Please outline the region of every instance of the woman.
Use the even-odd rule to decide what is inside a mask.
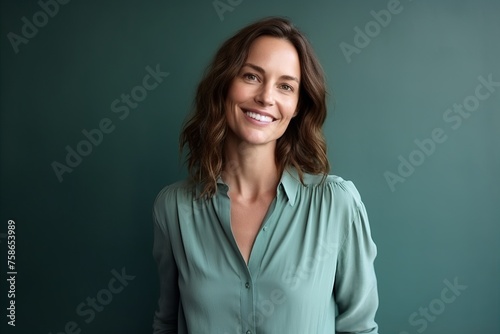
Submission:
[[[306,38],[284,18],[268,18],[245,27],[221,46],[198,87],[194,114],[185,126],[181,135],[181,147],[189,148],[188,163],[191,179],[166,186],[158,195],[153,212],[155,230],[153,251],[158,267],[160,279],[159,307],[154,318],[154,333],[216,333],[221,334],[286,333],[309,334],[336,333],[378,333],[374,319],[378,304],[377,285],[373,265],[377,249],[371,237],[365,208],[354,185],[337,176],[330,175],[322,126],[326,117],[325,86],[322,70]]]

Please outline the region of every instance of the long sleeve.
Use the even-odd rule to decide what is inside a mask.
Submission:
[[[354,185],[348,180],[347,185],[354,199],[353,204],[352,220],[348,228],[339,253],[334,289],[334,294],[338,310],[336,321],[336,332],[346,334],[356,333],[373,334],[378,333],[378,326],[374,320],[378,305],[377,281],[374,269],[374,262],[377,252],[376,246],[372,239],[366,210]]]
[[[177,279],[178,277],[178,271],[173,254],[167,226],[166,221],[165,208],[160,208],[164,202],[159,200],[163,196],[159,196],[157,200],[153,211],[154,231],[153,256],[157,264],[159,276],[160,290],[160,295],[158,303],[158,308],[154,315],[153,328],[153,334],[162,334],[177,333],[179,302],[179,292]]]

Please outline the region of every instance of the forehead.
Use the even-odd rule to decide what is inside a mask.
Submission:
[[[281,72],[280,75],[288,75],[300,78],[300,60],[295,46],[289,41],[285,39],[268,36],[261,36],[252,42],[248,51],[246,62],[262,67],[266,72]]]

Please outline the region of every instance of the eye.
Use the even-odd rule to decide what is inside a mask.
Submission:
[[[259,78],[255,75],[251,73],[245,73],[244,75],[243,73],[243,78],[248,80],[251,81],[257,81],[258,79]]]
[[[294,90],[292,86],[288,84],[281,84],[280,87],[281,89],[285,89],[284,90],[293,92]]]

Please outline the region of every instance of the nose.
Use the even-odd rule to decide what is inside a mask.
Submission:
[[[271,84],[262,84],[255,97],[255,101],[259,104],[263,106],[270,106],[274,105],[274,103],[273,88]]]

